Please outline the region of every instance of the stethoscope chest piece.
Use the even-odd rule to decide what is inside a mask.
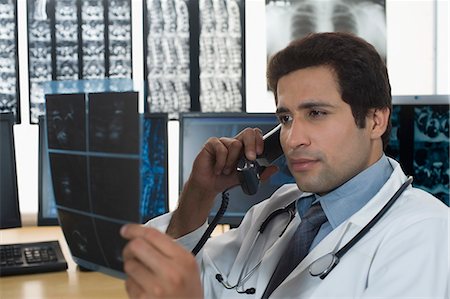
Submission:
[[[329,253],[325,255],[316,260],[310,265],[309,269],[309,273],[314,277],[318,276],[322,279],[324,279],[339,262],[339,258],[333,253]]]

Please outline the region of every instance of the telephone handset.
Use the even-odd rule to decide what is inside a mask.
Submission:
[[[280,142],[280,133],[281,123],[263,136],[264,144],[264,150],[262,154],[257,157],[255,161],[251,161],[242,156],[237,165],[238,176],[242,190],[249,195],[253,195],[257,192],[261,174],[267,166],[271,164],[281,156],[283,152]]]

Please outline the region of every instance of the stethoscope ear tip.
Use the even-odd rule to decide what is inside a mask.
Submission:
[[[250,288],[245,290],[245,294],[255,294],[256,291],[255,288]]]
[[[221,274],[216,274],[215,277],[219,282],[222,282],[223,280],[223,278]]]

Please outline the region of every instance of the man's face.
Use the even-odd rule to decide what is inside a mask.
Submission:
[[[357,128],[350,106],[342,100],[334,74],[329,67],[319,66],[298,70],[282,77],[278,82],[277,105],[277,114],[282,124],[280,139],[285,154],[287,158],[289,168],[301,190],[321,194],[327,193],[338,187],[374,163],[380,158],[382,151],[371,135],[371,129],[373,122],[366,117],[366,128]]]

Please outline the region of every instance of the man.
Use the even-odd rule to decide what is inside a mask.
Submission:
[[[371,221],[407,180],[398,163],[384,155],[383,150],[389,138],[391,100],[389,80],[383,61],[372,46],[360,38],[345,33],[320,33],[294,42],[273,57],[268,66],[268,82],[275,95],[277,115],[281,124],[280,139],[288,165],[297,183],[283,186],[269,199],[251,208],[239,228],[209,240],[195,259],[190,252],[206,229],[206,221],[216,195],[226,189],[237,184],[236,164],[242,154],[252,161],[263,151],[263,140],[259,129],[246,129],[234,138],[210,138],[194,161],[192,173],[181,194],[178,208],[172,213],[153,220],[146,226],[128,225],[122,229],[122,235],[130,240],[123,253],[125,270],[128,275],[126,287],[131,298],[173,297],[178,298],[376,298],[449,298],[449,209],[430,194],[408,186],[388,211],[366,235],[349,249],[336,266],[323,280],[310,274],[308,270],[317,259],[344,246]],[[306,233],[294,234],[309,221],[308,215],[313,209],[323,217],[314,232],[312,243],[302,258],[291,258],[290,248],[306,238]],[[286,214],[273,217],[261,233],[260,226],[275,211],[295,202],[295,218],[290,223]]]

